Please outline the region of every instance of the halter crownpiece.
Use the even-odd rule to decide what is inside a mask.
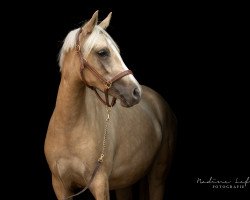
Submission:
[[[131,74],[133,74],[131,70],[126,70],[119,73],[112,78],[113,79],[108,80],[103,76],[94,68],[91,66],[83,56],[81,49],[80,42],[80,35],[82,31],[82,29],[81,27],[77,34],[76,42],[76,46],[75,47],[80,59],[81,64],[80,67],[81,80],[83,81],[85,85],[89,87],[90,89],[94,90],[98,98],[101,102],[109,107],[113,107],[116,102],[116,97],[113,97],[113,98],[110,104],[109,101],[109,95],[108,93],[110,88],[111,88],[113,83],[119,80],[125,76]],[[88,85],[88,84],[83,78],[83,72],[84,68],[86,68],[94,75],[104,84],[105,88],[104,92],[105,96],[105,100],[102,99],[102,98],[97,91],[97,88],[93,86]]]

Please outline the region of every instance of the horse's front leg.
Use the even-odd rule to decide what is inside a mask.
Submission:
[[[108,177],[106,174],[99,173],[98,172],[94,178],[94,179],[89,188],[91,192],[95,198],[97,200],[110,200],[109,190],[109,186]]]
[[[72,194],[65,186],[60,178],[58,178],[53,175],[52,176],[52,183],[54,191],[58,200],[63,200],[72,195]],[[70,199],[66,199],[68,200],[72,200],[72,198],[68,198]]]

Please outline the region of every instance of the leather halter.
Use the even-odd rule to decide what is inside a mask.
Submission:
[[[116,99],[114,96],[113,98],[111,102],[110,104],[109,102],[109,93],[108,95],[109,90],[114,82],[117,81],[127,75],[132,74],[133,74],[131,70],[126,70],[119,73],[112,78],[113,79],[108,80],[103,76],[96,70],[91,66],[83,56],[81,49],[80,42],[80,35],[82,31],[82,29],[81,27],[77,34],[76,43],[76,50],[79,56],[81,64],[80,67],[81,80],[83,81],[85,85],[89,87],[90,89],[94,90],[98,98],[101,102],[109,107],[111,107],[116,103]],[[84,68],[86,68],[103,83],[105,87],[104,93],[105,95],[105,100],[103,99],[102,98],[97,91],[97,88],[93,86],[91,86],[84,80],[83,76],[83,72]]]

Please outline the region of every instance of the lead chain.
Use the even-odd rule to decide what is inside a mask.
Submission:
[[[102,145],[102,149],[101,154],[98,160],[99,163],[102,163],[103,161],[104,155],[105,157],[104,153],[106,148],[106,141],[108,133],[108,129],[110,118],[111,107],[108,107],[107,105],[106,109],[107,113],[107,117],[105,121],[105,129],[103,139]]]

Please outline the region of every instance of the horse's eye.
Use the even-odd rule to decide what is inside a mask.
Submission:
[[[103,49],[97,52],[98,56],[103,57],[103,58],[109,56],[109,50],[107,49]]]

